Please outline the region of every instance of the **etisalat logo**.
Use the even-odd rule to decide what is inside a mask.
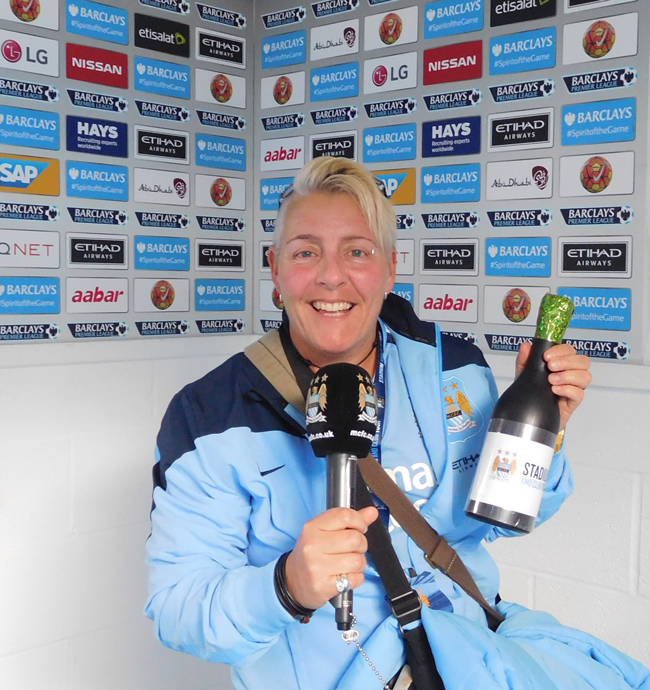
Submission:
[[[50,103],[58,102],[60,95],[59,90],[54,86],[23,81],[5,78],[0,78],[0,95],[13,97]]]

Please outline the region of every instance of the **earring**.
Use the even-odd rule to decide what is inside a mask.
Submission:
[[[388,299],[387,298],[388,293],[386,291],[384,294],[384,300]]]
[[[282,296],[281,293],[278,293],[278,297],[280,302],[284,301],[282,300]]]

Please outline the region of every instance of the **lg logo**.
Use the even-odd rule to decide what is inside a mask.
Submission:
[[[409,74],[408,65],[404,64],[397,67],[391,66],[389,71],[384,65],[377,66],[372,73],[372,82],[377,87],[381,87],[385,85],[390,78],[391,83],[408,79]]]
[[[0,52],[6,61],[12,63],[17,63],[23,58],[23,51],[19,43],[11,38],[2,43],[0,47]],[[43,49],[39,49],[32,53],[29,46],[27,46],[25,58],[28,63],[37,63],[41,65],[48,65],[48,56],[47,51]]]

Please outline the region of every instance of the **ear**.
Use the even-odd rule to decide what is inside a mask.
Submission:
[[[276,288],[280,291],[278,276],[278,254],[277,249],[274,245],[270,245],[268,252],[268,256],[269,264],[271,268],[271,273],[273,282]]]
[[[396,247],[392,251],[391,256],[389,260],[389,275],[386,286],[385,292],[391,292],[395,283],[396,279],[397,253]]]

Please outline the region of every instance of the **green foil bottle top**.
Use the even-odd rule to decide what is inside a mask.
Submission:
[[[564,334],[574,312],[574,306],[573,302],[570,298],[549,293],[543,297],[540,307],[535,336],[537,338],[561,344]]]

